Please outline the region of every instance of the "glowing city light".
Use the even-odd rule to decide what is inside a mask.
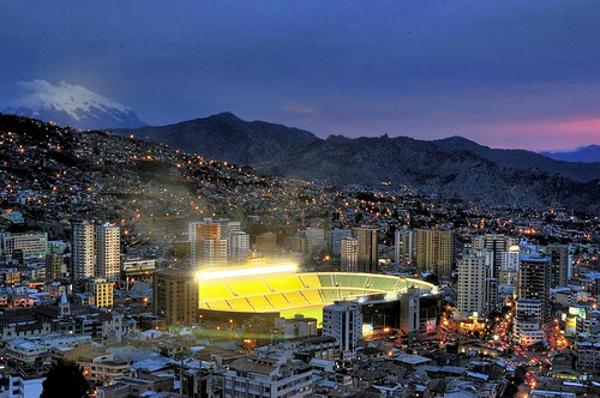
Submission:
[[[297,265],[289,263],[290,264],[284,264],[261,267],[238,268],[218,270],[206,271],[200,271],[196,273],[195,278],[198,282],[204,281],[250,276],[256,276],[270,274],[289,272],[295,272],[297,269]]]

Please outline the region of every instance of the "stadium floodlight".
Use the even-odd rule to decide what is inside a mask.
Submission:
[[[222,279],[264,275],[279,273],[293,273],[297,271],[297,265],[289,263],[287,264],[282,264],[260,267],[233,268],[229,269],[213,270],[199,271],[195,274],[195,278],[198,282]]]

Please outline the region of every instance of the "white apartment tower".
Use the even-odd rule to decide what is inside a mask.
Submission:
[[[538,343],[543,341],[545,337],[544,331],[542,327],[543,311],[543,303],[540,299],[534,298],[521,298],[516,301],[516,307],[513,319],[513,338],[515,342],[525,346],[527,346]]]
[[[355,355],[356,349],[359,341],[362,337],[362,325],[363,321],[362,314],[358,305],[353,303],[340,302],[335,304],[327,306],[323,308],[323,336],[330,336],[335,338],[343,360],[352,359]]]
[[[342,272],[357,272],[358,266],[358,239],[351,237],[347,237],[343,239],[342,238],[341,243],[340,257],[341,261],[340,264]]]
[[[503,266],[503,258],[504,254],[510,247],[516,243],[512,238],[502,234],[486,234],[474,238],[472,243],[474,251],[491,251],[493,254],[493,277],[499,280],[501,279],[501,273]]]
[[[221,225],[220,229],[221,237],[225,239],[227,239],[228,238],[230,234],[241,231],[241,222],[239,221],[230,221],[229,219],[225,218],[221,218],[215,221]]]
[[[206,267],[219,266],[227,264],[228,250],[228,243],[227,239],[204,239],[199,242],[198,265],[202,267]]]
[[[94,243],[95,245],[95,225],[85,221],[80,221],[72,223],[72,279],[77,280],[94,276],[95,252]]]
[[[337,229],[337,228],[327,232],[326,237],[328,249],[329,249],[334,257],[341,257],[341,240],[352,236],[352,231],[349,229]]]
[[[188,235],[191,245],[191,251],[192,267],[206,267],[218,265],[223,265],[227,263],[228,249],[228,238],[222,235],[221,230],[222,224],[218,222],[214,222],[209,217],[200,222],[193,222],[188,224]]]
[[[414,231],[405,226],[403,228],[396,230],[395,235],[395,259],[396,263],[407,264],[412,264],[414,259],[415,249],[415,236]]]
[[[520,254],[520,246],[515,244],[516,245],[510,245],[507,250],[503,252],[502,259],[502,269],[499,282],[505,284],[509,284],[514,286],[516,283],[519,270]]]
[[[119,280],[120,266],[120,228],[112,224],[106,223],[101,225],[97,225],[95,230],[96,252],[96,266],[95,273],[97,277],[103,278],[110,282]]]
[[[464,315],[468,315],[476,313],[479,317],[485,316],[496,307],[496,297],[495,290],[497,286],[494,279],[491,277],[493,273],[493,252],[487,251],[485,252],[465,253],[462,258],[458,263],[458,288],[457,307],[458,311]]]
[[[250,239],[249,235],[244,232],[237,230],[229,233],[228,242],[228,258],[230,262],[235,263],[242,263],[248,258],[250,250]]]
[[[190,243],[190,258],[192,262],[192,266],[196,264],[198,255],[197,252],[197,236],[198,226],[202,222],[188,222],[188,239]]]

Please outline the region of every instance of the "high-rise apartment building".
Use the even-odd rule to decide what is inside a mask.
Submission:
[[[493,253],[490,251],[482,252],[464,253],[457,266],[458,274],[457,305],[458,311],[464,315],[476,314],[481,317],[485,317],[496,308],[497,292],[497,285],[495,280],[492,276],[493,272]]]
[[[577,359],[576,364],[576,368],[578,371],[590,374],[596,374],[600,373],[600,344],[595,341],[577,341],[575,344],[575,351]]]
[[[202,268],[226,265],[228,256],[228,239],[204,239],[200,241],[197,265]]]
[[[190,242],[190,254],[192,261],[192,265],[196,266],[199,260],[201,240],[208,239],[220,239],[221,224],[217,223],[213,223],[211,218],[206,218],[202,221],[198,222],[190,222],[188,225],[188,239]]]
[[[214,222],[210,219],[208,219],[203,222],[197,225],[197,241],[206,240],[216,240],[222,238],[221,231],[221,224]]]
[[[324,249],[326,244],[325,237],[325,231],[320,228],[308,228],[300,232],[300,236],[302,247],[302,252],[306,253],[311,255],[318,254]]]
[[[403,264],[412,264],[414,260],[415,246],[415,234],[413,230],[405,226],[405,227],[396,230],[395,235],[395,262]]]
[[[571,258],[569,254],[569,249],[568,245],[549,245],[546,250],[547,255],[550,257],[551,267],[551,288],[561,287],[565,287],[568,285],[571,266]]]
[[[400,328],[405,335],[409,335],[414,333],[418,333],[421,330],[427,330],[427,327],[421,329],[421,316],[427,317],[427,310],[421,311],[421,293],[419,289],[414,287],[409,287],[406,293],[401,295],[400,300]]]
[[[340,270],[343,272],[357,272],[358,268],[358,248],[359,244],[357,239],[352,237],[347,237],[341,240],[340,261]]]
[[[120,229],[118,226],[106,223],[107,224],[97,225],[95,231],[95,240],[96,258],[95,275],[108,281],[113,282],[118,280],[120,275]]]
[[[244,232],[238,230],[230,232],[228,236],[228,259],[230,263],[244,263],[249,256],[250,252],[250,239],[249,235]]]
[[[342,248],[341,245],[341,240],[352,236],[352,231],[349,229],[337,229],[337,228],[326,232],[326,236],[327,246],[328,249],[334,257],[340,257]]]
[[[193,323],[197,321],[198,295],[198,287],[191,272],[174,268],[167,268],[156,272],[154,275],[154,312],[159,315],[165,318],[166,322],[173,325],[184,325]]]
[[[523,298],[540,300],[542,308],[541,313],[542,321],[547,320],[551,314],[550,292],[551,274],[551,265],[549,257],[534,257],[522,255],[520,259],[518,282],[517,290],[518,298]]]
[[[46,266],[46,281],[53,281],[62,278],[64,273],[64,267],[65,263],[62,255],[54,253],[47,255],[45,264]]]
[[[202,222],[188,222],[188,239],[190,247],[189,248],[189,254],[192,266],[195,266],[197,261],[197,238],[198,226]]]
[[[45,257],[48,251],[48,244],[47,233],[35,232],[15,233],[9,232],[0,233],[0,256],[4,256],[10,258],[16,258],[18,255],[24,259],[41,258]]]
[[[201,267],[219,266],[227,263],[227,254],[228,238],[221,235],[221,223],[215,222],[210,218],[206,218],[201,222],[193,222],[188,224],[188,235],[191,247],[191,252],[192,268]]]
[[[516,343],[526,346],[542,342],[544,339],[544,331],[542,327],[543,319],[542,313],[543,311],[543,304],[541,300],[536,298],[520,298],[516,300],[515,314],[513,322],[513,338]]]
[[[362,272],[374,273],[377,272],[378,260],[378,228],[367,226],[352,228],[352,236],[358,240],[358,248],[357,271]]]
[[[519,245],[513,244],[508,247],[506,251],[503,252],[502,259],[502,270],[501,270],[499,283],[513,285],[513,286],[517,283],[517,279],[519,267],[520,249]]]
[[[449,230],[425,229],[419,229],[415,230],[416,246],[415,261],[419,272],[429,271],[433,272],[441,278],[447,278],[451,273],[455,255],[454,254],[455,247],[453,231]]]
[[[472,246],[474,251],[484,251],[492,253],[493,261],[493,277],[500,281],[503,262],[503,257],[504,253],[511,245],[515,243],[513,239],[501,234],[486,234],[475,238],[474,237]]]
[[[327,306],[323,308],[323,335],[334,337],[338,346],[342,360],[352,359],[355,355],[357,346],[359,341],[362,337],[362,328],[363,320],[360,308],[357,304],[351,303],[340,302],[335,304]]]
[[[221,218],[215,221],[220,224],[220,236],[223,238],[227,239],[231,233],[238,232],[242,231],[241,230],[241,222],[239,221],[232,221],[226,218]]]
[[[72,267],[71,274],[74,281],[86,278],[93,277],[95,273],[95,225],[86,221],[77,221],[72,224]]]

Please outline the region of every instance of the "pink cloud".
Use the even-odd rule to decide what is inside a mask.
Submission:
[[[488,145],[509,148],[522,148],[534,150],[552,150],[572,148],[592,144],[600,144],[600,118],[590,116],[590,118],[559,120],[542,120],[523,122],[518,122],[487,126],[480,126],[476,129],[481,131],[482,137]]]

